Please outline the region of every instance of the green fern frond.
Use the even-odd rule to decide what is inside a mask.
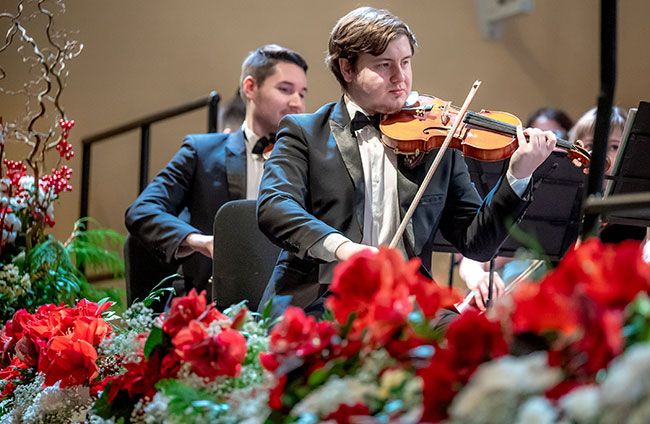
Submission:
[[[66,247],[70,257],[74,258],[77,267],[84,268],[95,271],[107,271],[111,273],[116,277],[120,277],[124,275],[124,263],[121,257],[121,253],[125,239],[123,235],[111,229],[85,229],[85,223],[88,219],[76,221],[72,237],[68,241]]]

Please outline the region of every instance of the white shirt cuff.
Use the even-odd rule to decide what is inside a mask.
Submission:
[[[521,198],[525,191],[531,179],[531,176],[522,179],[518,179],[511,175],[509,169],[506,174],[507,179],[513,191]]]
[[[331,233],[320,239],[308,249],[308,255],[314,258],[322,260],[326,262],[333,262],[337,260],[336,255],[336,249],[344,243],[350,241],[348,238],[339,233]]]
[[[186,244],[186,240],[189,235],[194,234],[201,234],[199,233],[189,233],[183,240],[179,246],[178,247],[174,255],[175,260],[176,259],[181,259],[186,257],[194,253],[194,251],[191,247]]]

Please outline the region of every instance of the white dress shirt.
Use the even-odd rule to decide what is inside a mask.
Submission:
[[[257,199],[265,161],[262,155],[252,153],[252,149],[260,138],[260,136],[256,135],[251,128],[249,128],[246,121],[243,122],[242,128],[245,137],[246,159],[246,199]]]

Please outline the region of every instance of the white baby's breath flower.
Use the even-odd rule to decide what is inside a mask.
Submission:
[[[601,422],[606,424],[610,423],[627,422],[644,423],[645,418],[650,419],[650,343],[633,345],[622,355],[612,361],[609,368],[607,376],[601,386],[602,415]]]
[[[156,423],[160,423],[164,422],[167,415],[167,410],[169,399],[165,395],[158,391],[151,400],[150,402],[144,405],[143,409],[144,415],[144,419],[145,423],[151,424]]]
[[[547,357],[545,352],[538,352],[522,357],[516,357],[506,356],[481,365],[471,379],[469,383],[455,398],[450,408],[450,416],[460,422],[487,423],[509,422],[513,420],[520,404],[528,397],[538,394],[558,383],[562,377],[561,370],[547,367]]]
[[[557,413],[551,404],[548,399],[539,396],[535,396],[526,400],[519,410],[515,424],[551,424],[556,422]]]
[[[559,406],[563,411],[565,416],[578,424],[594,422],[600,411],[600,389],[596,386],[584,386],[573,390],[562,397],[559,401]]]
[[[607,377],[602,385],[602,397],[604,404],[628,404],[636,401],[650,392],[650,344],[640,344],[633,346],[622,355],[615,359],[610,366]]]
[[[340,405],[344,404],[353,405],[359,403],[363,403],[365,397],[376,391],[377,387],[350,377],[340,378],[336,377],[332,377],[322,386],[313,391],[299,402],[292,410],[292,414],[296,416],[307,415],[313,414],[317,416],[324,416],[337,410]]]

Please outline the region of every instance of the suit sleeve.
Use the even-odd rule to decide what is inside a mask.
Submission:
[[[186,206],[188,193],[193,185],[193,181],[197,164],[197,152],[190,135],[184,141],[183,145],[163,170],[155,177],[127,210],[125,214],[125,224],[130,233],[140,239],[158,255],[170,262],[174,259],[177,249],[188,234],[202,232],[178,217]]]
[[[440,230],[443,236],[450,242],[466,257],[479,261],[487,261],[491,259],[508,236],[510,225],[520,221],[532,198],[530,184],[521,198],[512,189],[506,178],[502,177],[482,202],[471,181],[466,164],[458,152],[454,152],[454,161],[449,190],[440,225]]]
[[[281,123],[275,147],[270,159],[266,162],[258,199],[258,221],[260,229],[271,241],[302,259],[307,258],[309,248],[329,234],[340,232],[310,214],[309,165],[309,150],[307,137],[296,116],[286,116]]]

